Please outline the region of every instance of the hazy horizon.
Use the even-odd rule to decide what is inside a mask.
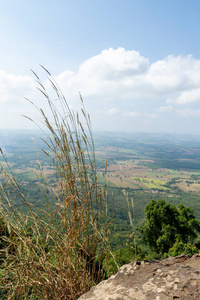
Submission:
[[[122,137],[120,136],[129,137],[135,137],[140,136],[141,138],[148,137],[170,137],[175,138],[180,137],[190,138],[188,137],[195,138],[199,138],[200,140],[200,132],[199,134],[187,133],[178,133],[162,132],[132,131],[112,131],[106,130],[108,131],[97,130],[93,130],[92,133],[95,139],[98,136],[105,137],[105,138],[111,135],[113,137]],[[12,128],[2,128],[0,132],[0,137],[4,135],[5,133],[9,134],[10,133],[18,135],[26,135],[31,136],[31,134],[36,135],[39,137],[50,133],[45,127],[44,130],[37,129],[28,129],[16,128],[18,129]],[[89,133],[86,128],[85,132],[86,134],[90,134]]]

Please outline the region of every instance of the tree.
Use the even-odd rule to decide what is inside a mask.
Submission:
[[[200,232],[200,221],[196,220],[192,209],[188,207],[185,207],[180,203],[177,208],[174,206],[167,203],[163,200],[156,201],[152,200],[145,208],[146,219],[146,223],[140,227],[140,231],[142,234],[143,241],[147,244],[154,250],[158,253],[162,253],[163,254],[168,252],[170,248],[172,248],[175,242],[191,243],[197,237],[197,233]]]

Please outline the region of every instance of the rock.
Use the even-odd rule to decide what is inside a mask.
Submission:
[[[200,254],[196,254],[190,258],[189,256],[183,255],[173,258],[169,258],[162,261],[142,262],[134,261],[129,264],[122,266],[116,275],[111,276],[108,280],[103,281],[79,298],[81,300],[87,299],[94,300],[126,300],[130,299],[135,300],[157,300],[174,299],[181,300],[200,299]]]

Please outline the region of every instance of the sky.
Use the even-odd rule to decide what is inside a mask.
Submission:
[[[38,74],[45,86],[49,87],[47,77],[40,64],[49,70],[62,90],[72,111],[80,111],[81,105],[79,97],[80,91],[87,111],[90,115],[93,130],[103,131],[130,132],[157,132],[189,134],[200,134],[200,20],[199,16],[200,8],[200,0],[87,0],[36,0],[32,1],[22,0],[0,0],[0,130],[7,129],[35,129],[35,125],[22,114],[32,118],[37,122],[41,122],[34,105],[30,104],[25,98],[29,99],[38,107],[49,113],[46,100],[37,89],[37,83],[31,69]],[[57,104],[54,94],[50,92],[53,101]]]

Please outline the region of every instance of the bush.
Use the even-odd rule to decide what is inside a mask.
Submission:
[[[198,251],[197,247],[193,244],[189,243],[185,244],[182,242],[176,241],[173,246],[173,247],[169,249],[169,251],[166,256],[166,257],[171,256],[175,257],[176,256],[183,254],[192,256],[193,255],[198,252]]]

